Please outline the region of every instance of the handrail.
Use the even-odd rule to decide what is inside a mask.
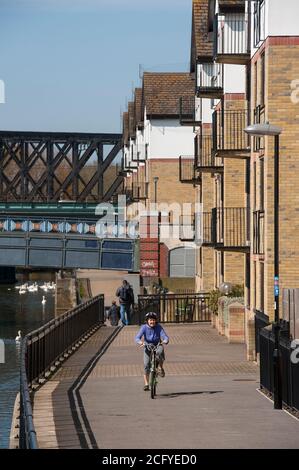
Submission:
[[[31,392],[34,384],[37,384],[46,379],[51,370],[62,362],[68,355],[72,353],[76,344],[81,341],[86,334],[98,325],[104,322],[104,295],[100,295],[82,304],[54,319],[43,326],[25,336],[22,342],[21,351],[20,392],[20,402],[21,406],[20,419],[20,428],[19,445],[21,449],[38,449],[35,427],[34,426],[30,392]]]

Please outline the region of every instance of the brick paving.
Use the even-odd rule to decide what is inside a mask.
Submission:
[[[142,371],[142,351],[133,344],[137,327],[128,327],[122,330],[102,357],[94,362],[86,373],[84,381],[78,387],[78,377],[84,374],[85,366],[95,355],[114,329],[102,328],[77,351],[35,396],[34,413],[39,443],[42,448],[88,448],[97,447],[106,449],[123,448],[188,449],[207,448],[276,448],[279,441],[282,448],[299,448],[299,421],[282,411],[274,411],[272,403],[257,391],[259,384],[257,366],[246,361],[244,345],[231,345],[208,324],[190,325],[165,325],[171,341],[166,350],[166,377],[158,382],[158,397],[153,401],[143,390]]]

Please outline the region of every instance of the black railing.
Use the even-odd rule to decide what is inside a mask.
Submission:
[[[134,201],[138,201],[147,199],[148,197],[148,183],[144,182],[139,182],[141,183],[133,183],[132,192],[132,196]]]
[[[55,369],[66,358],[70,355],[85,336],[100,324],[104,322],[104,296],[101,295],[91,300],[56,318],[37,330],[27,335],[22,342],[21,353],[20,398],[20,424],[19,445],[21,449],[33,449],[37,448],[37,442],[33,419],[30,391],[48,378]]]
[[[265,122],[265,106],[263,105],[259,105],[255,108],[254,113],[254,124],[264,124]],[[257,152],[264,149],[265,147],[265,138],[263,137],[254,137],[254,151]]]
[[[210,322],[212,309],[210,302],[210,298],[209,294],[195,294],[179,294],[151,295],[139,296],[138,299],[139,324],[144,323],[146,313],[152,311],[158,314],[160,323],[173,323],[206,322]]]
[[[249,248],[249,242],[247,239],[247,208],[214,208],[212,211],[212,233],[213,241],[215,244],[224,248]]]
[[[215,243],[213,237],[212,212],[202,212],[200,215],[199,220],[200,228],[199,226],[199,231],[200,235],[199,238],[199,242],[204,246],[211,246]]]
[[[265,314],[262,312],[256,310],[255,313],[255,347],[256,353],[260,353],[260,330],[265,327],[269,325],[269,317]]]
[[[185,215],[180,216],[180,224],[179,237],[182,242],[191,242],[195,241],[195,216],[190,214],[189,216],[183,216]]]
[[[223,158],[213,154],[212,149],[212,135],[203,135],[201,134],[199,138],[200,139],[199,144],[198,154],[196,158],[196,166],[199,171],[211,172],[222,171],[223,169]]]
[[[264,234],[265,236],[265,215],[264,211],[255,211],[253,214],[253,254],[258,255],[264,255],[265,253],[264,241],[265,239]]]
[[[212,62],[206,62],[197,64],[197,96],[200,97],[221,98],[223,94],[224,90],[223,86],[224,78],[224,65]]]
[[[199,126],[200,124],[200,120],[197,114],[195,99],[195,95],[194,97],[181,97],[179,100],[179,108],[180,124],[183,126]]]
[[[217,110],[213,114],[213,153],[217,154],[222,151],[229,152],[250,152],[250,144],[248,136],[245,134],[244,130],[247,124],[247,110],[233,110],[229,111]]]
[[[299,362],[292,360],[294,351],[289,331],[289,323],[281,320],[281,329],[279,345],[282,388],[282,398],[284,406],[298,415],[299,411]],[[259,340],[260,348],[260,376],[261,388],[273,395],[274,387],[274,373],[273,354],[275,346],[275,339],[273,329],[270,327],[260,329],[260,336]]]
[[[180,156],[179,161],[179,178],[180,182],[194,184],[195,182],[198,178],[198,176],[195,170],[195,165],[194,156]]]
[[[217,62],[242,64],[246,63],[250,58],[250,40],[248,14],[246,13],[228,13],[224,14],[215,14],[214,35],[214,56]]]

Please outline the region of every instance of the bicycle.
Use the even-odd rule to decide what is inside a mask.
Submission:
[[[158,381],[157,380],[158,373],[157,370],[157,362],[156,355],[157,349],[159,345],[149,344],[145,343],[144,345],[150,353],[150,368],[149,383],[151,394],[151,399],[154,399],[156,395]]]

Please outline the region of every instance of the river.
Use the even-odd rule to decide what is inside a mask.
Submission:
[[[28,292],[21,296],[14,285],[0,285],[0,339],[3,339],[5,344],[5,364],[0,364],[0,448],[8,448],[9,444],[9,437],[13,410],[15,398],[19,388],[19,361],[20,347],[15,341],[18,330],[21,330],[22,336],[35,329],[52,319],[54,315],[54,291],[49,291],[46,293],[40,289],[36,292],[32,293]],[[46,299],[46,304],[42,306],[42,298],[44,294]],[[39,286],[44,282],[38,282]]]

